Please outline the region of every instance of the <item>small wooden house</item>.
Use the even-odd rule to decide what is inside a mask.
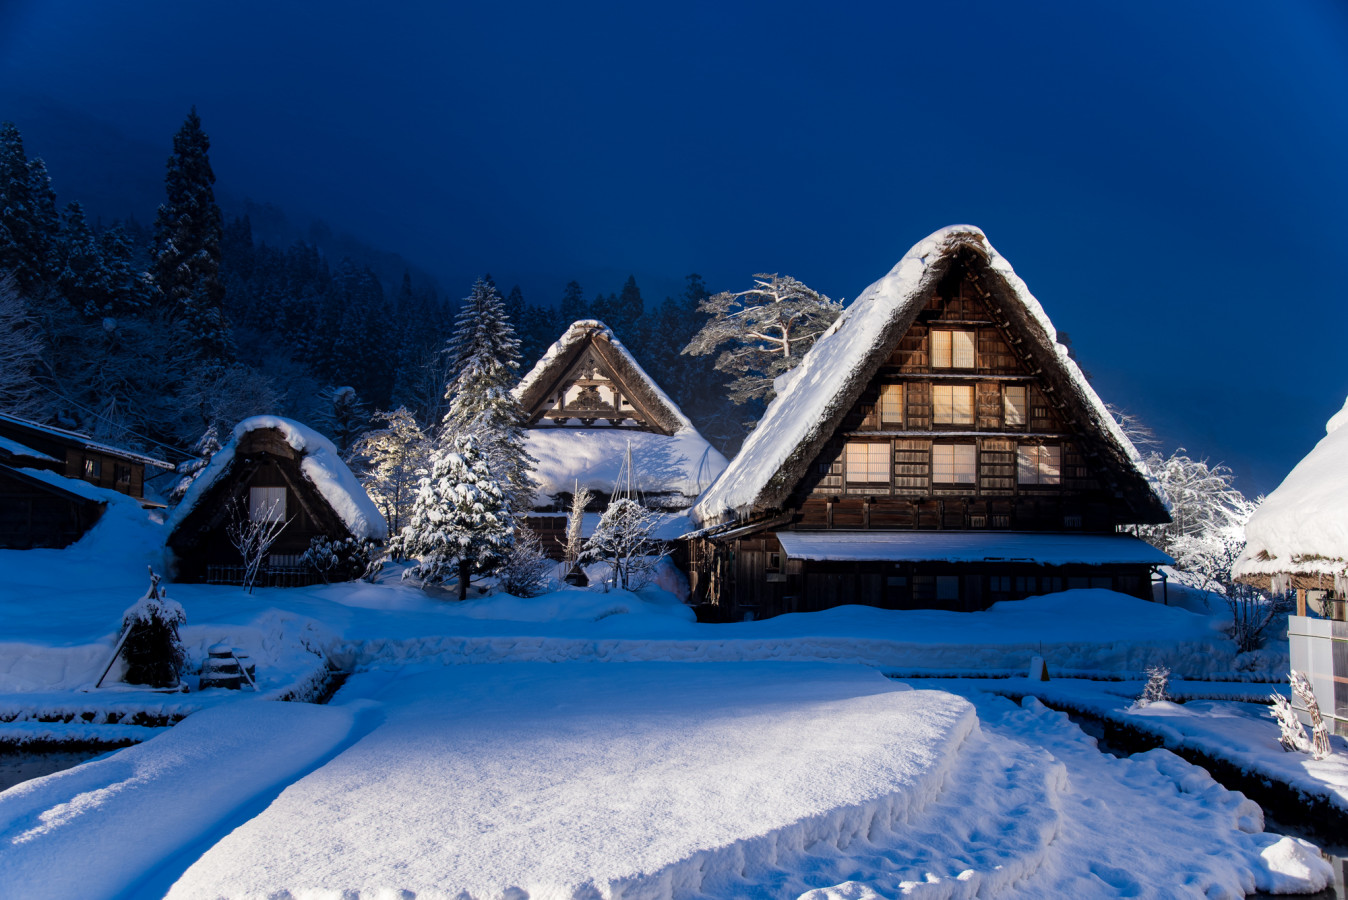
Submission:
[[[1075,588],[1107,588],[1151,599],[1151,572],[1170,558],[1118,528],[1130,524],[1168,522],[1169,516],[1135,450],[1062,345],[1038,301],[977,228],[958,226],[941,230],[915,246],[891,272],[864,291],[789,375],[779,381],[777,396],[728,468],[690,511],[696,528],[691,576],[697,599],[731,620],[856,603],[891,608],[982,609],[995,602]]]
[[[1288,630],[1292,668],[1307,674],[1322,710],[1338,734],[1348,735],[1348,426],[1348,403],[1326,424],[1326,435],[1267,497],[1246,524],[1246,546],[1231,570],[1235,579],[1266,591],[1296,590],[1297,614],[1289,617]]]
[[[706,441],[668,395],[648,375],[606,325],[593,319],[574,322],[514,390],[529,419],[525,448],[538,463],[534,476],[538,484],[530,523],[554,551],[560,546],[572,493],[577,485],[596,494],[591,509],[602,510],[617,486],[620,469],[630,445],[636,486],[646,505],[671,511],[680,521],[671,534],[681,534],[687,525],[681,515],[726,466],[726,459]]]
[[[114,491],[136,498],[144,506],[161,506],[143,496],[147,467],[153,474],[173,469],[171,464],[91,440],[88,436],[0,413],[0,549],[62,548],[76,541],[96,523],[106,508],[107,496],[98,489]]]
[[[387,540],[385,519],[327,438],[297,422],[274,416],[256,416],[238,423],[232,436],[196,478],[169,519],[168,546],[176,557],[178,581],[230,584],[243,581],[243,559],[226,533],[232,521],[275,521],[286,523],[271,549],[261,584],[296,585],[312,583],[314,575],[301,565],[301,558],[314,538]]]

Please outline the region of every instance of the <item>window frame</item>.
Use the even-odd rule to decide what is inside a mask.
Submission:
[[[1032,487],[1060,487],[1062,483],[1062,446],[1054,444],[1022,444],[1017,446],[1017,485]],[[1050,453],[1054,456],[1050,477],[1047,457]],[[1026,474],[1032,470],[1035,478],[1027,481]],[[1027,454],[1033,457],[1032,462],[1027,462]]]
[[[288,500],[286,486],[249,486],[249,508],[248,513],[249,521],[253,523],[269,523],[286,521]],[[268,510],[268,506],[278,499],[280,501],[278,506],[270,510],[268,514],[262,515]]]
[[[930,349],[931,369],[949,369],[961,371],[977,369],[977,335],[975,331],[967,329],[942,329],[931,330]],[[967,350],[968,365],[957,365],[956,361],[963,361],[963,353],[958,351]],[[938,347],[938,335],[943,336],[944,347]],[[967,338],[967,347],[957,347],[958,343],[963,343]],[[961,339],[957,342],[956,335],[962,335]]]
[[[880,391],[877,406],[877,421],[881,428],[888,426],[903,426],[905,419],[905,392],[903,383],[886,383],[880,385]],[[890,407],[896,410],[897,418],[890,418],[885,414]]]
[[[844,461],[844,485],[871,485],[892,484],[893,474],[893,455],[892,446],[889,442],[871,441],[847,441],[844,445],[843,455]],[[854,447],[857,451],[856,455],[864,455],[863,465],[866,478],[854,477]],[[882,455],[885,478],[873,479],[868,477],[878,471],[877,467]]]
[[[977,394],[975,384],[933,384],[931,388],[931,412],[933,425],[976,425],[977,408]],[[937,399],[942,392],[949,392],[950,400],[948,407],[950,418],[946,419],[940,417],[941,404]],[[959,418],[960,405],[956,400],[955,391],[967,392],[967,411],[966,418]]]
[[[1029,385],[1005,385],[1003,389],[1003,421],[1004,427],[1025,427],[1029,420]],[[1021,391],[1021,404],[1018,410],[1019,416],[1018,422],[1012,419],[1011,411],[1013,406],[1009,395],[1011,391]]]
[[[931,445],[931,484],[947,486],[951,485],[977,487],[978,459],[977,445],[972,443],[934,442]],[[943,480],[937,475],[942,474],[938,452],[950,450],[950,462],[949,471],[956,476],[955,480]],[[960,477],[967,473],[961,472],[961,457],[967,457],[968,466],[967,478]]]

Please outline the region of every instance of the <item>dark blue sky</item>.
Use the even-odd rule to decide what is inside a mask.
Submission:
[[[474,275],[487,270],[535,302],[555,300],[572,277],[590,292],[616,290],[630,272],[656,301],[690,271],[702,272],[713,289],[740,288],[759,270],[790,273],[832,296],[851,299],[931,230],[960,221],[981,225],[1072,341],[1102,396],[1147,418],[1167,442],[1234,466],[1246,491],[1269,491],[1314,442],[1348,390],[1338,346],[1348,321],[1343,273],[1348,262],[1348,12],[1336,2],[884,3],[823,12],[818,4],[727,5],[405,4],[239,2],[101,4],[6,0],[0,7],[0,118],[18,121],[32,153],[50,160],[59,195],[150,218],[172,134],[195,103],[211,136],[220,192],[278,203],[298,219],[316,216],[436,273],[449,291],[466,291]]]

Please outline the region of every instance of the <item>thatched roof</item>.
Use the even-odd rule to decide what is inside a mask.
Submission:
[[[1007,261],[991,247],[981,230],[971,226],[949,226],[916,244],[887,275],[867,288],[819,340],[796,369],[777,383],[778,395],[729,467],[694,507],[691,516],[700,529],[750,521],[779,510],[938,287],[956,261],[966,266],[1003,328],[1021,338],[1047,393],[1059,399],[1060,411],[1088,455],[1098,455],[1097,468],[1107,487],[1126,504],[1133,523],[1169,522],[1169,516],[1138,453],[1057,338],[1056,331],[1040,305]]]
[[[535,421],[542,416],[539,407],[584,352],[591,348],[653,430],[668,434],[693,426],[674,402],[641,367],[608,327],[598,320],[581,320],[572,324],[557,342],[552,345],[529,373],[524,376],[514,391],[515,397]]]
[[[1343,590],[1348,574],[1348,426],[1348,403],[1326,424],[1326,434],[1263,502],[1246,525],[1246,548],[1231,570],[1234,578],[1267,590],[1276,579],[1279,587]]]

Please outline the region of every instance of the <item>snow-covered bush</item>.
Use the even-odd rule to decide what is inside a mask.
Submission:
[[[1312,722],[1312,739],[1310,751],[1314,759],[1318,760],[1326,758],[1332,754],[1328,728],[1321,714],[1313,689],[1304,673],[1294,670],[1289,673],[1289,681],[1293,692],[1307,710]]]
[[[583,519],[586,507],[594,497],[588,489],[579,487],[578,482],[573,491],[572,501],[568,515],[564,558],[567,563],[574,565],[579,561],[584,550]]]
[[[419,561],[403,575],[436,585],[457,573],[460,600],[465,599],[470,576],[495,571],[503,564],[515,538],[515,524],[501,484],[496,480],[473,435],[458,435],[449,451],[438,450],[432,455],[430,475],[422,478],[409,524],[395,540],[396,552]]]
[[[370,539],[359,540],[351,537],[333,540],[324,535],[312,538],[309,549],[301,556],[301,563],[313,569],[326,583],[354,581],[358,579],[371,580],[382,568],[378,543]]]
[[[545,554],[540,537],[526,525],[516,525],[515,540],[499,573],[501,587],[508,593],[521,598],[533,597],[546,592],[549,584],[549,574],[553,567],[553,561]]]
[[[1167,700],[1167,687],[1171,669],[1161,666],[1151,666],[1146,671],[1148,681],[1141,696],[1131,704],[1133,708],[1138,709],[1146,707],[1153,703]]]
[[[160,586],[160,577],[150,569],[151,586],[138,602],[123,613],[121,631],[123,637],[122,654],[126,664],[124,679],[127,683],[149,685],[155,687],[173,687],[178,685],[186,657],[178,632],[179,626],[186,623],[186,615],[180,604],[166,597],[166,590]]]
[[[593,535],[585,542],[581,562],[606,562],[610,564],[612,582],[622,589],[638,590],[650,583],[655,568],[668,552],[663,543],[653,538],[654,533],[666,516],[643,507],[638,501],[629,498],[619,497],[612,500],[603,514]]]
[[[1304,728],[1287,698],[1281,694],[1273,693],[1270,698],[1271,702],[1270,714],[1277,720],[1280,728],[1279,741],[1285,752],[1310,752],[1311,744],[1305,733]]]

